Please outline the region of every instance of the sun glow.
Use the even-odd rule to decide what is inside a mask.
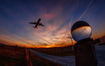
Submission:
[[[50,46],[46,46],[46,48],[52,47]]]

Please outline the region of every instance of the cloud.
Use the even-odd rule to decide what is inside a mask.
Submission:
[[[9,43],[10,45],[10,43],[16,45],[16,44],[21,45],[25,45],[23,46],[28,45],[33,45],[37,44],[37,43],[29,39],[22,37],[19,36],[8,31],[4,29],[0,29],[1,30],[3,31],[0,33],[0,39],[4,41],[5,42]]]
[[[87,11],[93,0],[91,0],[86,9],[82,14],[77,21],[79,21],[84,15]]]
[[[69,44],[71,44],[71,40],[69,38],[71,35],[70,29],[72,24],[77,20],[76,16],[78,16],[77,13],[75,17],[75,12],[78,11],[77,8],[79,9],[79,7],[77,7],[82,5],[78,3],[84,3],[78,0],[74,1],[69,0],[63,1],[63,0],[61,1],[56,1],[56,3],[52,5],[52,2],[46,3],[48,2],[39,2],[39,0],[36,4],[36,1],[31,4],[27,2],[29,4],[27,5],[25,1],[24,3],[22,2],[18,5],[19,4],[15,4],[15,9],[14,6],[10,7],[6,5],[3,6],[1,10],[6,14],[5,16],[1,15],[0,18],[2,21],[2,31],[0,33],[0,37],[3,41],[12,42],[10,43],[14,42],[15,45],[17,41],[17,44],[22,45],[39,46],[43,46],[43,44],[46,44],[52,46],[59,44],[57,45],[63,45],[64,42],[64,45]],[[82,14],[78,19],[79,20],[80,20],[85,17],[86,21],[91,21],[89,22],[94,28],[94,32],[95,34],[96,30],[100,28],[105,28],[98,25],[93,25],[95,24],[90,22],[94,21],[92,22],[97,22],[98,17],[93,16],[91,16],[95,14],[94,11],[99,11],[96,8],[96,5],[99,6],[96,4],[93,6],[91,3],[94,1],[90,1],[90,2],[85,10]],[[38,26],[38,29],[33,28],[31,27],[35,25],[32,25],[27,22],[33,21],[32,22],[39,20],[37,19],[40,18],[41,18],[41,23],[45,25],[44,27],[40,26]],[[100,16],[101,19],[99,19],[99,20],[103,21],[101,20],[103,18],[105,18]],[[18,3],[21,1],[17,1]],[[93,11],[94,6],[95,7],[95,8]],[[103,29],[101,29],[102,32]],[[91,19],[89,18],[92,17]],[[7,18],[8,17],[10,18]],[[103,25],[103,22],[102,23]],[[97,26],[97,29],[96,28]]]
[[[39,15],[41,16],[42,20],[41,22],[44,23],[45,27],[40,27],[39,26],[38,30],[34,29],[34,31],[32,31],[29,35],[31,36],[28,36],[32,39],[35,39],[35,41],[46,43],[50,45],[52,44],[52,45],[61,42],[59,41],[63,41],[61,39],[67,31],[69,26],[70,26],[71,22],[68,26],[68,24],[65,24],[66,20],[70,17],[64,18],[65,17],[61,15],[63,11],[64,8],[63,7],[59,5],[60,6],[55,7],[48,11],[47,10],[47,9],[43,7],[41,8],[39,13],[41,13]],[[72,9],[76,9],[74,8],[70,9],[73,11]],[[40,31],[39,27],[40,28],[42,29]],[[72,17],[71,21],[73,19]],[[59,39],[54,39],[57,38]],[[67,41],[66,39],[65,41]],[[41,45],[40,43],[39,45]]]

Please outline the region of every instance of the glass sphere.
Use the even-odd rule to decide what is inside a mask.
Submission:
[[[91,32],[92,34],[91,29],[91,28],[89,24],[84,21],[79,21],[75,23],[74,24],[71,29],[71,33],[73,38],[75,41],[79,41],[83,39],[90,38],[91,36]]]

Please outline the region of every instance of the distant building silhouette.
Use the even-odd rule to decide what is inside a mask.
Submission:
[[[5,45],[2,43],[0,43],[0,45]]]
[[[96,38],[98,39],[94,39],[93,43],[94,41],[94,44],[99,44],[100,42],[100,38]]]
[[[102,43],[105,43],[105,36],[102,36],[100,39],[101,44]]]

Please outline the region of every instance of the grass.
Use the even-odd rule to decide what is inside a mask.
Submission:
[[[4,46],[0,45],[0,66],[26,66],[25,52],[25,48],[13,47],[8,46]]]
[[[35,66],[62,66],[58,64],[57,64],[45,59],[40,57],[29,51],[30,58],[32,62],[32,65]]]
[[[105,43],[100,43],[97,45],[105,45]]]
[[[47,51],[39,51],[39,52],[52,55],[59,56],[73,56],[74,55],[74,51],[72,50],[68,51],[70,50],[64,51],[49,51],[45,50]]]
[[[46,49],[31,49],[35,51],[36,51],[47,54],[58,56],[73,56],[74,54],[74,50],[72,50],[69,48],[63,48],[57,49],[59,48],[52,48],[48,49],[44,48]]]
[[[26,57],[25,50],[27,48],[16,47],[12,46],[8,46],[0,45],[0,66],[27,66],[26,58],[24,57]],[[48,48],[50,49],[46,48],[48,49],[43,48],[45,49],[33,49],[33,50],[48,54],[52,55],[61,56],[67,56],[74,55],[74,51],[72,50],[69,49],[71,48],[59,48],[61,49],[57,48]],[[31,52],[29,52],[30,60],[31,58],[32,64],[34,66],[62,66],[53,62],[40,57]]]

